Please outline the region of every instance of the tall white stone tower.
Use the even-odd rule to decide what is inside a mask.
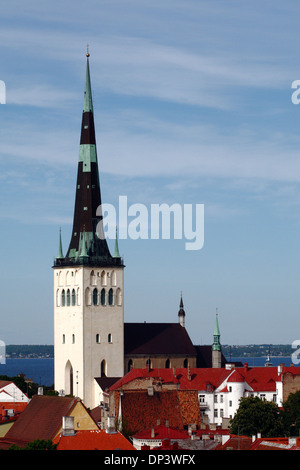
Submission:
[[[97,215],[97,209],[101,204],[101,197],[95,134],[89,63],[89,55],[87,52],[86,76],[77,179],[73,226],[70,244],[65,257],[62,251],[61,235],[59,241],[59,251],[54,263],[54,322],[55,390],[80,397],[86,406],[92,408],[98,404],[95,392],[95,377],[105,376],[112,377],[121,377],[124,373],[124,314],[123,301],[124,289],[123,276],[124,266],[118,250],[117,237],[114,256],[111,255],[104,236],[102,217]]]

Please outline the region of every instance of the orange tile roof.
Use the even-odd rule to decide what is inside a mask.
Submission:
[[[56,450],[136,450],[133,446],[120,432],[112,433],[107,433],[105,430],[98,430],[75,431],[77,432],[74,436],[64,436],[61,434],[54,439],[53,443],[58,445]]]

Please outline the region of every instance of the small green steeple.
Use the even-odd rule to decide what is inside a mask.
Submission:
[[[118,237],[117,228],[116,226],[116,232],[115,245],[114,256],[113,254],[114,258],[120,258],[118,243]]]
[[[56,258],[58,259],[62,259],[64,258],[62,248],[61,232],[61,228],[60,227],[59,239],[59,243],[58,254]]]
[[[220,337],[220,333],[218,321],[218,312],[216,308],[216,320],[215,327],[213,335],[214,340],[213,342],[212,349],[217,351],[221,351]]]

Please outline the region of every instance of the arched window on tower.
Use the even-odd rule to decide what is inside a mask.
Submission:
[[[76,304],[76,293],[74,288],[72,291],[72,306],[75,306]]]
[[[59,307],[60,305],[61,296],[60,295],[59,289],[57,289],[56,294],[56,306]]]
[[[105,294],[106,296],[105,291],[104,287],[101,291],[101,305],[105,305]]]
[[[67,306],[70,306],[71,300],[70,289],[68,289],[67,292]]]
[[[184,362],[183,367],[186,368],[188,367],[188,359],[186,359],[188,358],[184,359]]]
[[[116,272],[113,270],[111,273],[111,286],[116,286]]]
[[[165,364],[165,368],[170,368],[170,359],[167,359]]]
[[[91,293],[89,287],[87,287],[85,291],[85,303],[87,306],[91,305]]]
[[[94,284],[95,286],[97,282],[96,277],[94,270],[92,270],[90,274],[90,285],[94,286]]]
[[[61,296],[61,304],[64,308],[65,304],[65,291],[63,288]]]
[[[101,286],[106,286],[107,284],[107,277],[105,271],[102,271],[101,274]]]
[[[117,288],[116,295],[116,304],[119,306],[123,305],[122,304],[122,296],[121,289],[119,288]]]
[[[102,360],[100,370],[100,376],[102,377],[106,376],[106,364],[105,360]]]
[[[111,289],[113,288],[109,289],[108,297],[108,301],[109,305],[113,305],[113,289]]]
[[[98,305],[98,292],[97,288],[94,288],[93,293],[93,305]]]

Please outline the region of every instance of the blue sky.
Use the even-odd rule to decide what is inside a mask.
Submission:
[[[62,231],[64,250],[68,247],[72,224],[85,74],[85,51],[89,43],[98,154],[103,202],[117,204],[120,195],[127,195],[129,203],[205,204],[205,242],[202,251],[186,251],[183,240],[120,240],[120,251],[125,260],[125,321],[176,321],[182,290],[186,316],[186,326],[195,344],[211,344],[217,307],[222,344],[291,343],[299,338],[300,224],[300,106],[292,104],[292,82],[300,78],[298,5],[291,1],[183,1],[105,0],[50,2],[12,0],[2,7],[0,23],[0,79],[6,83],[6,105],[0,105],[1,132],[0,157],[1,202],[0,209],[1,239],[1,339],[8,344],[53,344],[53,305],[52,262],[57,253],[59,227]]]

